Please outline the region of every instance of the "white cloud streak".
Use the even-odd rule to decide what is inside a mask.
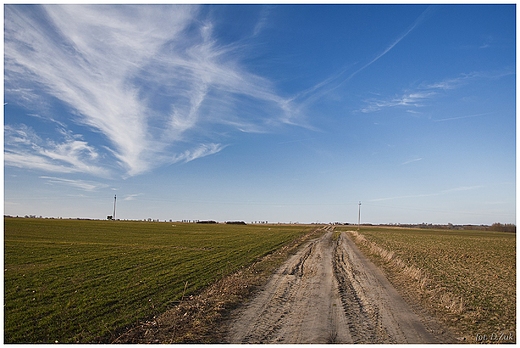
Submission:
[[[370,61],[359,69],[350,75],[348,79],[352,79],[351,78],[377,61],[389,52],[400,42],[412,32],[419,24],[423,22],[428,15],[433,11],[433,7],[429,6],[414,22],[414,23],[383,51]]]
[[[43,7],[33,6],[5,5],[5,68],[6,94],[9,100],[34,106],[55,98],[69,106],[75,114],[74,122],[103,135],[109,144],[108,149],[128,177],[151,170],[157,166],[181,160],[189,161],[221,151],[225,147],[210,140],[193,142],[191,134],[205,130],[209,134],[211,125],[219,124],[227,126],[241,125],[240,130],[258,129],[265,130],[274,125],[295,124],[294,109],[290,101],[276,94],[270,81],[247,71],[242,67],[237,47],[220,45],[213,36],[212,23],[201,18],[197,6],[48,5]],[[89,152],[93,145],[78,142],[51,146],[37,151],[38,160],[25,166],[53,171],[84,170],[82,163],[57,155],[61,153],[75,155],[78,151]],[[9,164],[24,165],[15,157],[23,153],[11,151]],[[50,161],[70,162],[68,167],[53,165]],[[6,141],[6,149],[12,145]]]
[[[506,76],[514,75],[516,73],[509,69],[505,69],[507,70],[485,72],[481,71],[477,71],[469,73],[463,73],[456,77],[452,78],[448,78],[439,82],[434,83],[424,86],[425,89],[433,90],[437,89],[444,90],[450,90],[458,88],[471,82],[477,80],[494,80],[499,79]]]
[[[223,148],[223,146],[219,144],[204,144],[193,150],[188,150],[181,154],[174,156],[172,160],[174,163],[180,161],[189,162],[199,158],[211,155],[220,152]]]
[[[123,197],[123,200],[126,201],[131,201],[136,200],[136,196],[137,197],[144,195],[143,193],[139,193],[137,194],[130,194]]]
[[[4,152],[4,164],[10,166],[62,173],[87,173],[97,176],[106,177],[109,175],[107,170],[96,163],[99,156],[95,149],[84,141],[78,136],[73,135],[65,131],[61,131],[64,139],[61,143],[50,140],[43,140],[30,128],[24,125],[17,127],[6,125],[4,128],[4,141],[6,145]]]
[[[418,92],[406,93],[400,96],[394,97],[390,99],[386,100],[380,99],[372,99],[365,101],[369,104],[367,106],[361,109],[361,112],[368,113],[377,111],[388,108],[397,107],[407,107],[405,108],[414,107],[419,107],[424,106],[427,100],[431,98],[437,94],[432,91],[424,91]]]
[[[421,158],[415,158],[410,160],[409,160],[402,163],[402,165],[406,165],[411,163],[420,161],[423,159]]]
[[[69,186],[81,189],[82,190],[91,192],[106,188],[108,187],[108,185],[93,181],[82,180],[76,179],[68,179],[55,177],[43,176],[38,177],[44,179],[51,184],[57,184]]]
[[[432,100],[444,92],[461,88],[472,81],[479,80],[498,79],[515,73],[508,70],[495,72],[479,72],[465,73],[453,78],[448,78],[441,81],[427,84],[423,84],[412,91],[408,91],[399,96],[395,96],[390,98],[372,98],[365,100],[366,106],[360,109],[361,112],[366,113],[376,112],[385,109],[398,107],[413,108],[406,111],[410,113],[417,113],[416,110],[427,105]],[[443,119],[438,121],[452,120],[462,118],[481,116],[479,115],[466,116]]]
[[[296,96],[294,99],[299,98],[306,98],[308,103],[320,98],[324,95],[328,94],[350,80],[355,76],[379,60],[389,52],[404,39],[431,14],[435,7],[429,6],[414,22],[411,26],[382,51],[369,61],[346,77],[343,77],[351,67],[345,68]],[[377,101],[375,104],[362,110],[362,112],[370,112],[379,110],[381,107],[377,106]]]
[[[271,8],[270,6],[263,6],[260,15],[259,19],[256,24],[253,30],[253,36],[256,36],[260,34],[268,24],[268,19],[270,14]]]
[[[493,114],[495,114],[491,112],[487,112],[489,113],[482,113],[470,115],[466,115],[462,116],[452,117],[440,119],[435,119],[434,122],[439,122],[452,121],[462,119],[479,117]]]

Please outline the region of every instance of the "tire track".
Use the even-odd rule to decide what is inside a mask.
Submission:
[[[343,248],[340,248],[340,243],[335,243],[333,263],[334,274],[337,281],[343,309],[348,321],[348,328],[355,343],[375,343],[377,338],[376,329],[377,316],[368,309],[369,304],[362,300],[361,295],[354,285],[356,281],[355,275],[350,265],[350,261]]]

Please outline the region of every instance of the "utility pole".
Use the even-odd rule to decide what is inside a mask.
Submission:
[[[359,201],[358,208],[358,232],[360,229],[360,213],[361,201]]]
[[[116,220],[116,194],[114,197],[114,207],[113,216],[113,220]]]

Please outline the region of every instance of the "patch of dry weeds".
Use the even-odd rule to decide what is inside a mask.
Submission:
[[[374,229],[360,232],[349,231],[361,249],[369,255],[387,272],[389,279],[409,297],[417,301],[454,331],[461,341],[475,344],[479,337],[508,337],[508,341],[495,343],[516,343],[516,243],[515,234],[488,233],[465,231],[460,232],[388,229]],[[487,343],[493,343],[489,338]]]

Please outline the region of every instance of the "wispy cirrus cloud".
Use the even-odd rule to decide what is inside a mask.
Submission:
[[[175,156],[172,160],[174,162],[181,162],[179,161],[189,162],[199,158],[215,154],[221,151],[225,147],[219,144],[203,144],[197,148],[190,150],[188,150],[181,154]]]
[[[429,6],[412,24],[411,26],[374,58],[359,69],[357,70],[349,76],[349,79],[377,61],[389,52],[400,42],[406,37],[434,11],[436,7]]]
[[[5,10],[5,91],[7,100],[34,107],[49,100],[57,100],[72,110],[74,123],[104,136],[107,143],[104,147],[124,172],[130,176],[142,173],[161,165],[183,160],[191,160],[219,152],[226,147],[211,140],[194,140],[192,134],[211,134],[211,126],[216,124],[234,128],[238,124],[241,131],[268,129],[274,125],[299,123],[291,100],[278,95],[270,81],[249,71],[241,64],[242,54],[238,46],[220,44],[214,36],[212,22],[202,16],[197,6],[48,5],[44,6],[6,5]],[[25,152],[38,158],[25,166],[53,171],[78,171],[86,169],[81,164],[55,155],[61,145],[40,143],[38,151]],[[24,165],[16,156],[24,154],[23,149],[6,141],[9,164]],[[101,151],[100,146],[83,141],[81,151],[95,153]],[[54,160],[68,161],[70,166],[55,166]],[[72,121],[52,115],[56,121],[65,123]],[[68,145],[80,146],[79,141]]]
[[[56,184],[69,186],[77,188],[82,190],[92,192],[90,191],[95,191],[109,187],[108,185],[93,181],[74,179],[68,179],[56,177],[45,176],[41,176],[38,178],[44,179],[50,184]]]
[[[388,108],[399,107],[403,107],[408,108],[412,107],[417,108],[425,105],[426,102],[436,94],[434,91],[415,91],[417,92],[406,93],[402,95],[393,97],[389,99],[377,99],[373,98],[365,101],[368,105],[360,110],[362,113],[368,113],[377,111]]]
[[[366,106],[359,110],[364,113],[370,113],[390,108],[401,107],[407,108],[409,113],[417,113],[416,109],[426,106],[435,98],[439,97],[442,93],[461,88],[469,83],[478,80],[490,80],[496,79],[515,74],[512,70],[507,69],[502,71],[464,73],[452,78],[447,78],[438,82],[428,83],[424,83],[420,85],[412,91],[407,91],[400,95],[387,98],[371,98],[365,100]]]
[[[4,155],[4,164],[10,166],[48,171],[62,173],[76,173],[80,172],[105,177],[109,175],[108,170],[99,164],[98,159],[99,155],[95,148],[89,145],[78,135],[74,135],[62,129],[62,141],[58,142],[47,139],[42,139],[30,128],[24,125],[16,127],[8,125],[4,125],[4,140],[5,144]]]
[[[351,67],[346,67],[306,90],[300,93],[292,99],[304,99],[308,103],[313,102],[318,99],[336,89],[373,64],[383,57],[411,33],[435,11],[435,6],[429,6],[426,10],[402,33],[393,41],[362,66],[356,68],[346,76],[345,76],[355,65]],[[378,105],[372,105],[365,110],[364,108],[361,112],[370,112],[379,110]]]
[[[408,160],[400,164],[405,165],[406,165],[411,163],[420,161],[423,159],[421,158],[413,158],[415,159]]]
[[[131,201],[136,200],[137,197],[144,195],[143,193],[140,193],[136,194],[129,194],[124,196],[123,199],[125,201]]]
[[[506,69],[491,71],[476,71],[468,73],[463,73],[453,78],[448,78],[444,80],[430,84],[428,84],[423,88],[430,89],[434,89],[449,90],[458,88],[477,80],[496,80],[506,76],[514,75],[515,73],[513,69],[506,68]]]
[[[270,16],[271,7],[269,6],[263,6],[261,12],[260,11],[260,16],[253,30],[253,36],[256,36],[260,34],[268,24],[269,14]]]
[[[491,112],[487,112],[489,113],[480,113],[476,114],[459,116],[445,118],[432,120],[435,122],[441,122],[458,120],[462,119],[479,117],[489,115],[495,114]]]

